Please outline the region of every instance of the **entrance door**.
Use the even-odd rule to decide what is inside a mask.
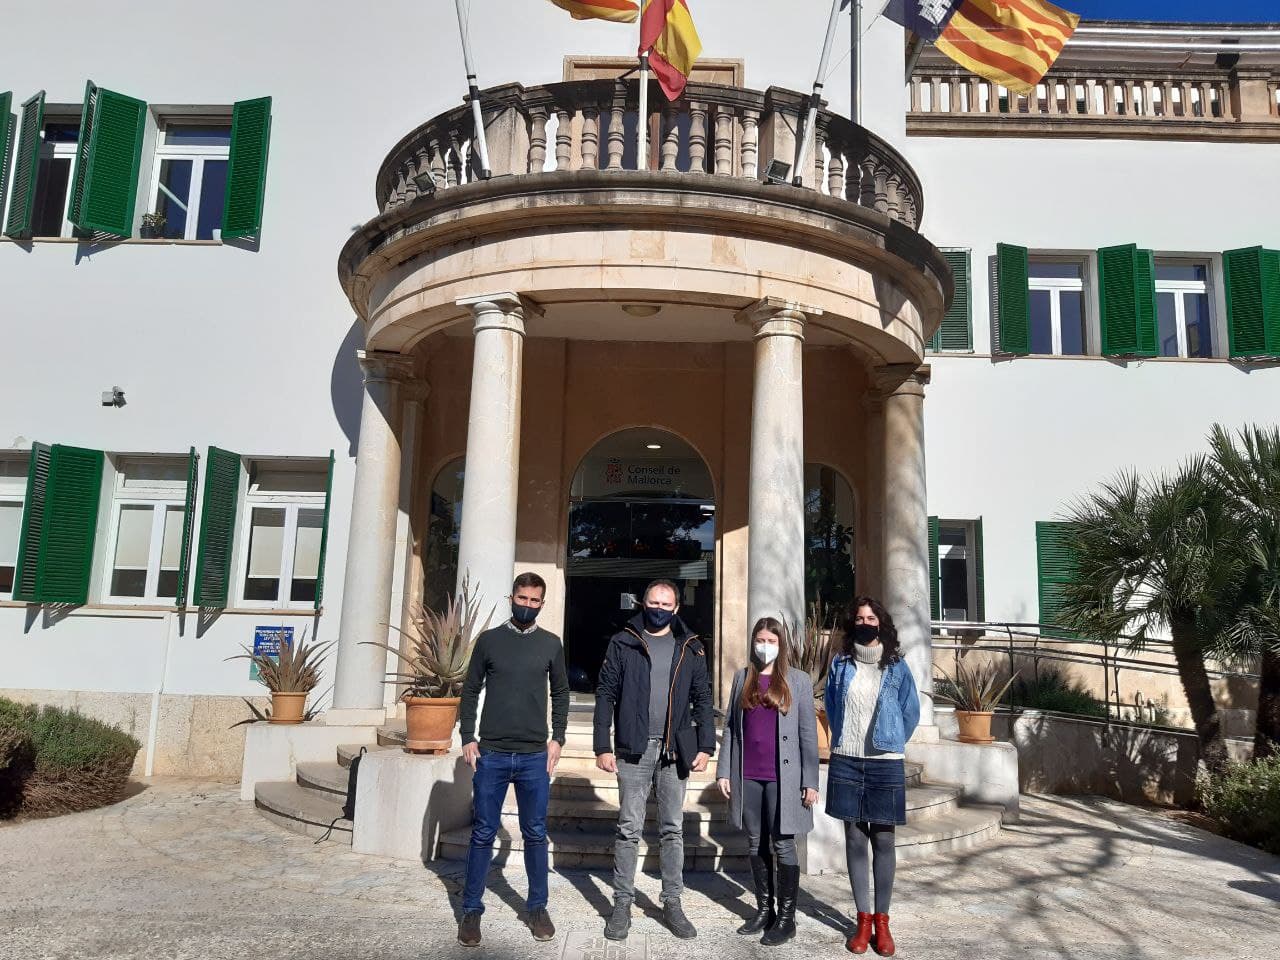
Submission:
[[[680,589],[681,616],[711,651],[715,624],[715,506],[709,470],[692,447],[665,431],[638,427],[606,438],[585,458],[574,478],[569,516],[565,640],[570,686],[578,693],[593,693],[610,637],[638,612],[644,589],[655,578],[674,580]]]

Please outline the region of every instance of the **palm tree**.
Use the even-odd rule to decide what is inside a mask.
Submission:
[[[1240,432],[1238,445],[1221,425],[1215,425],[1210,437],[1212,474],[1224,491],[1231,509],[1235,512],[1245,540],[1244,545],[1250,569],[1236,614],[1219,634],[1218,654],[1227,659],[1256,661],[1259,665],[1260,681],[1254,751],[1254,758],[1267,757],[1280,750],[1280,428],[1247,427]]]
[[[1246,568],[1233,512],[1211,475],[1205,457],[1195,457],[1171,475],[1161,475],[1146,482],[1129,472],[1073,505],[1067,518],[1073,525],[1066,541],[1075,562],[1075,580],[1064,586],[1058,624],[1089,637],[1140,649],[1155,637],[1168,635],[1199,742],[1201,761],[1211,770],[1222,769],[1228,756],[1206,667],[1207,630],[1218,621],[1221,604],[1239,595]]]

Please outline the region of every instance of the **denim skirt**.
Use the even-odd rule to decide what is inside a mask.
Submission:
[[[905,786],[905,769],[903,759],[874,759],[851,757],[833,753],[829,762],[826,812],[833,817],[843,820],[889,825],[902,825],[906,823]]]

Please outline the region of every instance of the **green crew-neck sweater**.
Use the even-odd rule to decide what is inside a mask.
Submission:
[[[480,634],[475,643],[462,693],[460,709],[460,731],[463,746],[474,740],[478,699],[482,688],[487,692],[479,725],[479,740],[484,749],[504,752],[532,753],[544,750],[549,738],[564,744],[569,704],[569,691],[563,646],[557,636],[541,628],[522,633],[505,623]],[[552,732],[548,738],[547,715],[548,688],[552,703]]]

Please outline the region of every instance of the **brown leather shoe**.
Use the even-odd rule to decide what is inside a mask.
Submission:
[[[877,954],[888,957],[894,955],[896,946],[889,929],[889,915],[884,913],[875,913],[872,917],[873,929],[872,946]]]
[[[854,932],[847,938],[846,949],[855,954],[864,954],[867,950],[871,940],[873,931],[873,914],[858,912],[857,917],[857,926]]]
[[[549,941],[555,937],[555,928],[545,907],[532,912],[528,919],[528,925],[536,941]]]
[[[457,938],[459,944],[470,947],[479,945],[481,941],[480,923],[481,913],[477,911],[465,912],[459,922]]]

